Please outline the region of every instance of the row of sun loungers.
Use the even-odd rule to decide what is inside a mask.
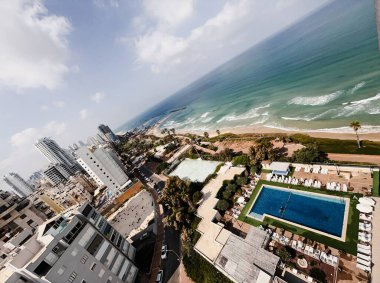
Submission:
[[[328,190],[335,191],[340,191],[347,192],[348,190],[347,184],[342,184],[342,185],[338,183],[332,182],[331,183],[327,183],[326,185],[326,189]]]
[[[320,181],[316,180],[315,181],[311,179],[307,180],[304,181],[304,186],[308,187],[321,188],[322,184]]]
[[[323,174],[328,174],[328,169],[326,168],[322,168],[322,167],[318,165],[313,165],[315,166],[307,166],[304,168],[304,172],[308,173]],[[297,166],[295,169],[296,173],[297,172],[301,171],[302,167]]]
[[[308,245],[306,245],[301,241],[290,241],[290,239],[286,237],[278,235],[277,233],[273,233],[272,238],[277,241],[284,245],[289,245],[289,241],[290,245],[293,249],[297,250],[309,256],[317,259],[330,265],[334,266],[338,266],[338,257],[337,257],[333,255],[328,255],[324,252],[318,249],[314,249],[314,248]],[[281,241],[282,238],[286,238],[285,239]]]
[[[300,183],[298,179],[290,177],[291,176],[287,177],[274,175],[268,174],[267,177],[267,181],[269,181],[283,183],[297,185]]]

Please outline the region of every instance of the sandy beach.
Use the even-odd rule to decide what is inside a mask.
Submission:
[[[279,129],[275,129],[266,127],[237,127],[235,128],[221,128],[219,133],[250,134],[294,134],[298,133],[310,135],[310,136],[320,138],[326,138],[348,140],[356,140],[355,132],[349,133],[327,132],[317,131],[319,132],[307,131],[291,131]],[[359,136],[361,140],[380,141],[380,133],[360,133],[359,129]],[[158,122],[155,126],[150,129],[148,133],[157,136],[162,136],[160,126],[168,117],[165,117],[162,121]],[[179,134],[193,133],[194,134],[203,135],[204,132],[198,131],[180,130],[176,129],[176,133]],[[209,131],[210,138],[218,134],[214,131]]]

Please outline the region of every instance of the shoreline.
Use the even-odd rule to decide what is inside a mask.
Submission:
[[[289,134],[287,135],[296,134],[305,134],[317,138],[325,138],[347,140],[356,140],[356,136],[354,132],[350,133],[330,132],[316,131],[288,130],[278,129],[266,127],[261,127],[246,126],[242,127],[230,128],[221,128],[220,131],[221,134],[229,133],[238,134]],[[380,132],[376,133],[360,133],[360,129],[358,133],[360,140],[380,141]],[[163,121],[160,121],[150,129],[148,133],[159,137],[162,136],[161,131],[159,127]],[[189,133],[194,134],[203,135],[204,131],[184,130],[179,130],[175,129],[177,134],[184,134]],[[212,131],[207,131],[211,137],[217,136],[217,134],[214,130]],[[165,120],[169,117],[166,117],[162,120]]]

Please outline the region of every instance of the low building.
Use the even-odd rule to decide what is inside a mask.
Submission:
[[[135,248],[123,237],[88,203],[69,210],[42,224],[36,234],[18,248],[12,251],[9,258],[0,269],[0,277],[5,283],[28,282],[67,282],[72,283],[79,282],[83,283],[88,282],[94,283],[98,282],[117,283],[126,282],[131,283],[135,282],[138,270],[134,263]]]

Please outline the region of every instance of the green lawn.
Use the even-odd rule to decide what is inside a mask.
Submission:
[[[374,171],[373,174],[373,196],[374,196],[378,197],[379,195],[379,173],[378,171]]]
[[[252,204],[256,198],[261,185],[265,184],[278,186],[281,187],[288,187],[292,189],[313,192],[322,194],[333,195],[350,198],[350,203],[347,227],[346,242],[339,241],[323,235],[309,231],[287,223],[273,219],[269,217],[265,217],[264,222],[280,228],[283,228],[293,233],[335,248],[351,254],[356,255],[357,250],[359,218],[359,211],[355,208],[358,201],[352,198],[363,196],[360,194],[355,194],[322,190],[308,188],[301,186],[296,186],[287,184],[270,182],[262,180],[260,180],[253,192],[249,201],[240,214],[239,219],[254,226],[259,226],[262,222],[246,216]]]
[[[342,140],[338,139],[318,138],[311,137],[307,135],[301,134],[295,134],[290,136],[294,141],[302,144],[317,143],[322,151],[329,153],[357,154],[361,154],[376,155],[380,154],[380,143],[366,140],[361,141],[362,148],[358,148],[356,140]]]

